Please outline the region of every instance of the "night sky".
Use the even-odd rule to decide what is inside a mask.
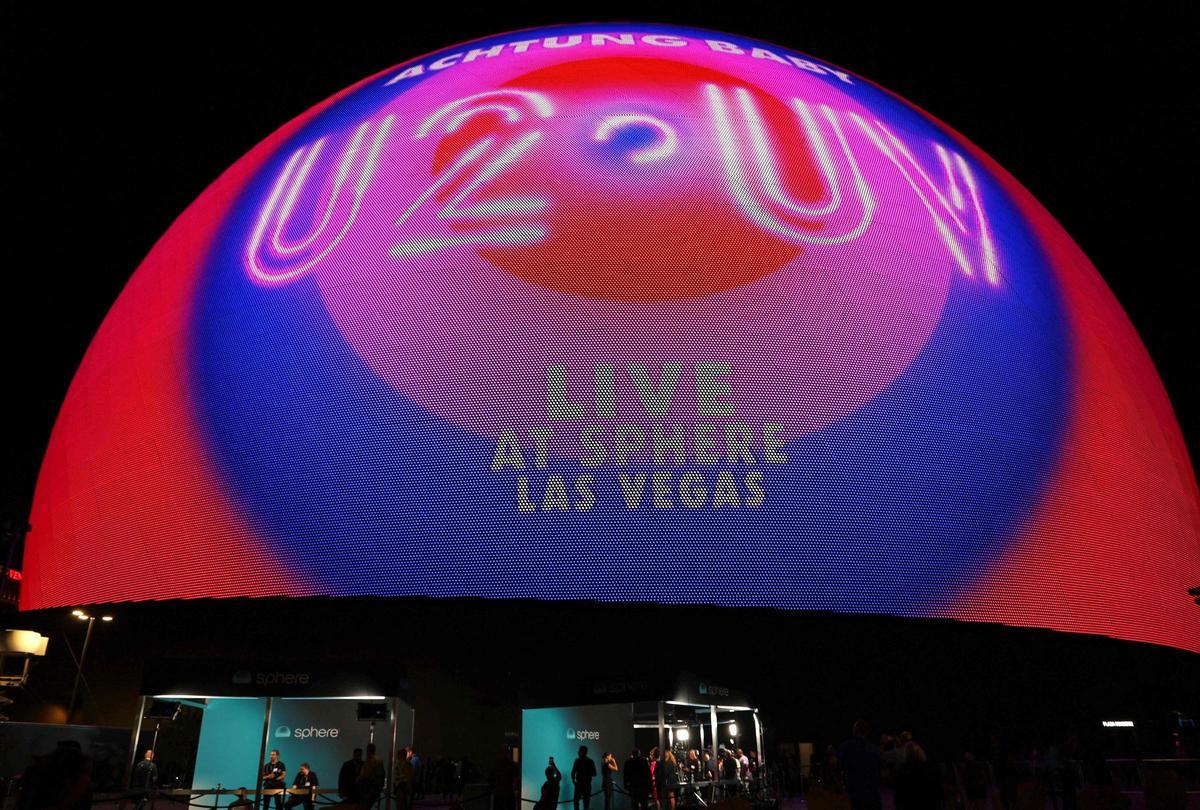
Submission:
[[[158,19],[106,10],[80,13],[55,4],[5,4],[0,14],[0,168],[6,208],[3,249],[4,401],[0,519],[24,520],[53,420],[87,344],[124,283],[161,234],[205,187],[261,139],[314,104],[371,73],[449,44],[495,32],[556,22],[638,20],[694,25],[765,39],[827,60],[882,84],[957,129],[1003,165],[1041,201],[1089,255],[1130,315],[1166,383],[1194,459],[1200,445],[1197,306],[1190,290],[1195,271],[1198,115],[1196,15],[1181,3],[1140,3],[1085,17],[1053,16],[1048,4],[892,4],[886,12],[850,3],[763,3],[731,0],[719,3],[582,3],[475,6],[446,1],[414,16],[409,4],[390,3],[385,11],[336,3],[319,16],[294,4],[270,10],[210,5],[164,6]]]

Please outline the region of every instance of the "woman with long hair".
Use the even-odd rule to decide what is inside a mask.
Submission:
[[[657,768],[657,779],[658,783],[657,790],[659,799],[663,804],[664,810],[676,810],[676,800],[679,784],[679,773],[676,758],[671,750],[666,750]]]
[[[657,810],[660,810],[658,787],[658,774],[660,749],[656,746],[651,748],[648,755],[651,778],[650,782],[651,794],[650,798],[652,806]]]
[[[604,797],[604,810],[614,810],[613,800],[614,796],[614,776],[619,769],[615,756],[610,752],[604,752],[600,768],[602,779],[602,789]]]

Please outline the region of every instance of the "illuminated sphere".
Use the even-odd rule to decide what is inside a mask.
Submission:
[[[738,36],[652,25],[584,25],[525,31],[454,46],[370,77],[294,119],[236,163],[179,217],[135,273],[95,337],[64,402],[39,478],[26,554],[23,608],[204,596],[328,595],[436,596],[712,603],[990,621],[1109,635],[1200,651],[1200,615],[1184,591],[1200,581],[1197,486],[1178,427],[1154,366],[1120,307],[1079,248],[1017,182],[953,130],[871,83],[815,58]]]

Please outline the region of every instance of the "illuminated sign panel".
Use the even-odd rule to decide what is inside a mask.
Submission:
[[[451,48],[370,77],[286,126],[235,165],[177,221],[134,276],[93,343],[63,407],[40,478],[27,550],[24,607],[170,597],[291,594],[525,597],[740,604],[986,620],[1107,634],[1200,650],[1200,616],[1182,595],[1200,576],[1196,482],[1162,386],[1132,328],[1086,258],[1027,192],[958,134],[883,90],[819,60],[737,37],[673,28],[585,25],[511,34]],[[667,574],[681,563],[691,572],[685,584]]]

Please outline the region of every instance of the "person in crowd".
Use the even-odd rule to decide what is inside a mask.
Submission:
[[[962,784],[967,810],[982,810],[986,809],[991,780],[987,763],[976,759],[969,750],[964,755],[962,767]]]
[[[878,747],[869,741],[869,724],[864,720],[859,718],[853,725],[851,738],[842,743],[837,750],[837,761],[844,776],[846,788],[851,805],[851,810],[881,810],[880,780],[881,756]]]
[[[614,777],[619,769],[619,767],[614,755],[610,752],[604,752],[601,765],[602,781],[602,788],[604,796],[604,810],[613,810],[614,806]]]
[[[788,753],[783,764],[783,776],[784,798],[789,799],[793,798],[799,794],[800,790],[800,783],[801,768],[798,756],[793,753]]]
[[[302,804],[305,810],[313,810],[315,793],[319,783],[317,775],[310,767],[309,763],[305,762],[300,765],[292,786],[293,789],[303,791],[302,793],[294,793],[288,799],[285,805],[288,810]]]
[[[659,802],[657,772],[660,753],[658,747],[656,746],[650,749],[647,757],[650,771],[650,798],[651,806],[656,810],[660,807]]]
[[[264,765],[262,776],[262,782],[263,792],[260,804],[262,810],[266,810],[271,799],[273,799],[275,810],[283,810],[283,795],[282,791],[286,789],[286,766],[280,757],[279,749],[271,749],[268,760]],[[281,791],[271,794],[265,793],[267,791]]]
[[[592,781],[596,775],[596,767],[594,761],[589,758],[587,746],[580,746],[577,758],[572,766],[571,775],[573,790],[573,802],[574,810],[579,810],[581,802],[585,810],[590,810],[591,790]]]
[[[492,806],[494,810],[516,810],[516,800],[517,770],[512,757],[512,750],[505,744],[501,749],[501,753],[494,770],[492,782],[493,798]]]
[[[235,798],[228,806],[228,810],[249,810],[254,807],[254,803],[247,797],[248,791],[246,787],[240,787],[234,792]]]
[[[889,787],[894,785],[894,779],[903,760],[903,750],[899,745],[896,736],[889,734],[883,734],[880,738],[880,751],[882,766],[882,776],[883,784]]]
[[[738,781],[739,764],[731,752],[724,748],[720,748],[718,754],[718,775],[726,794],[730,796],[737,796],[740,792],[740,785]]]
[[[649,810],[649,803],[651,784],[651,772],[649,764],[646,759],[642,757],[641,751],[635,748],[624,764],[623,777],[624,788],[629,797],[631,805],[631,810]]]
[[[672,751],[667,750],[663,755],[656,770],[657,791],[658,799],[663,810],[676,810],[676,799],[679,788],[679,771],[676,759]]]
[[[540,798],[535,806],[535,810],[556,810],[560,794],[560,786],[562,775],[556,765],[553,757],[549,757],[548,765],[545,771],[546,780],[541,789]]]
[[[467,766],[466,760],[460,758],[453,761],[453,766],[451,796],[453,798],[462,794]]]
[[[424,797],[424,780],[425,776],[423,760],[411,745],[405,749],[409,761],[412,767],[412,780],[410,784],[410,798],[415,801]]]
[[[135,765],[131,781],[132,789],[141,793],[136,806],[136,810],[143,810],[149,800],[150,795],[158,786],[158,768],[154,761],[155,754],[154,750],[146,750],[142,760]]]
[[[713,781],[716,777],[716,766],[709,751],[705,750],[702,756],[701,769],[701,776],[706,781]]]
[[[749,772],[750,768],[750,764],[749,757],[743,749],[738,748],[736,753],[739,766],[739,779],[744,783],[748,782],[750,776]]]
[[[385,766],[377,756],[375,744],[367,744],[365,751],[365,757],[357,781],[357,791],[360,803],[367,808],[372,808],[382,792],[385,779]]]
[[[700,781],[703,777],[703,771],[701,762],[697,750],[692,749],[688,752],[685,771],[687,780],[690,782]]]
[[[339,772],[337,785],[338,795],[343,803],[353,804],[358,801],[357,781],[363,765],[363,752],[361,748],[354,748],[351,759],[344,762]]]
[[[814,772],[819,783],[825,788],[836,793],[843,793],[843,781],[838,757],[837,746],[830,744],[825,749],[824,757],[818,762],[814,762]]]
[[[21,778],[17,806],[18,810],[42,810],[47,807],[56,810],[88,810],[92,804],[92,760],[83,754],[81,745],[75,740],[60,740],[50,754],[35,757],[35,762],[27,768]]]
[[[399,753],[396,760],[394,775],[394,793],[400,810],[406,810],[413,800],[413,792],[414,772],[408,748],[403,748]]]
[[[907,745],[905,759],[897,777],[895,792],[895,803],[897,810],[939,810],[943,802],[943,793],[939,770],[927,757],[922,747],[914,741]]]

